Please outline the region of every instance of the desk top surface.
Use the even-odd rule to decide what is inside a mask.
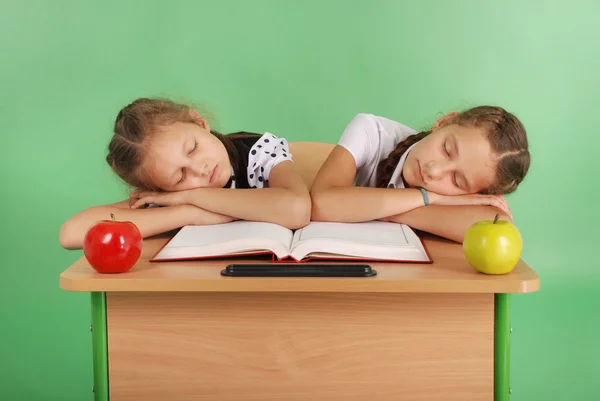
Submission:
[[[249,260],[234,258],[215,260],[152,263],[148,261],[168,239],[166,235],[145,239],[142,255],[138,263],[127,272],[119,274],[101,274],[96,272],[83,256],[60,275],[60,288],[70,291],[101,292],[162,291],[221,292],[417,292],[440,293],[444,292],[461,293],[524,293],[537,291],[539,287],[539,277],[522,259],[511,273],[503,275],[488,275],[477,272],[466,261],[460,244],[425,234],[423,239],[434,261],[430,264],[392,263],[367,263],[379,273],[374,277],[363,278],[311,277],[301,278],[267,277],[224,277],[219,273],[226,265],[234,262],[261,263],[258,259]]]

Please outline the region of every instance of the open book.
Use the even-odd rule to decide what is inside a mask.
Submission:
[[[364,260],[398,262],[431,263],[432,260],[422,241],[411,228],[406,225],[390,222],[374,221],[357,223],[311,222],[302,229],[291,230],[273,223],[245,221],[235,221],[230,223],[200,226],[184,226],[166,243],[150,261],[152,262],[211,258],[238,257],[263,254],[271,254],[273,262],[289,260],[295,262],[312,259],[349,260],[365,261]]]

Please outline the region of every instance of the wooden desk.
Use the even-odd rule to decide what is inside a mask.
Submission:
[[[230,260],[192,262],[148,263],[149,259],[168,238],[164,236],[145,240],[143,258],[127,273],[116,275],[97,274],[83,257],[60,275],[60,285],[63,290],[91,292],[92,305],[95,400],[129,400],[379,400],[508,400],[510,349],[510,293],[532,292],[539,289],[539,276],[522,261],[509,275],[491,276],[479,274],[466,263],[460,245],[426,235],[425,240],[435,262],[429,265],[372,263],[379,275],[369,278],[233,278],[220,276],[220,271]]]

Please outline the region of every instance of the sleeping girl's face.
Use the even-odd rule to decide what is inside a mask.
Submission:
[[[211,133],[209,125],[200,117],[196,123],[178,122],[163,126],[148,139],[146,155],[142,165],[143,170],[155,186],[165,191],[177,191],[205,187],[223,188],[231,177],[232,169],[226,148],[220,140]]]
[[[408,185],[422,187],[429,191],[443,195],[457,195],[477,193],[493,184],[496,176],[496,161],[489,142],[482,128],[463,126],[456,124],[443,125],[443,121],[436,123],[432,132],[416,144],[408,154],[403,169],[403,178]]]

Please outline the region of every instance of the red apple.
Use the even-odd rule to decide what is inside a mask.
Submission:
[[[114,216],[111,212],[111,220],[103,220],[96,223],[88,230],[84,238],[83,247],[83,251],[86,258],[92,267],[97,271],[101,273],[120,273],[128,271],[140,258],[143,245],[143,238],[137,226],[133,223],[129,221],[116,221]]]

